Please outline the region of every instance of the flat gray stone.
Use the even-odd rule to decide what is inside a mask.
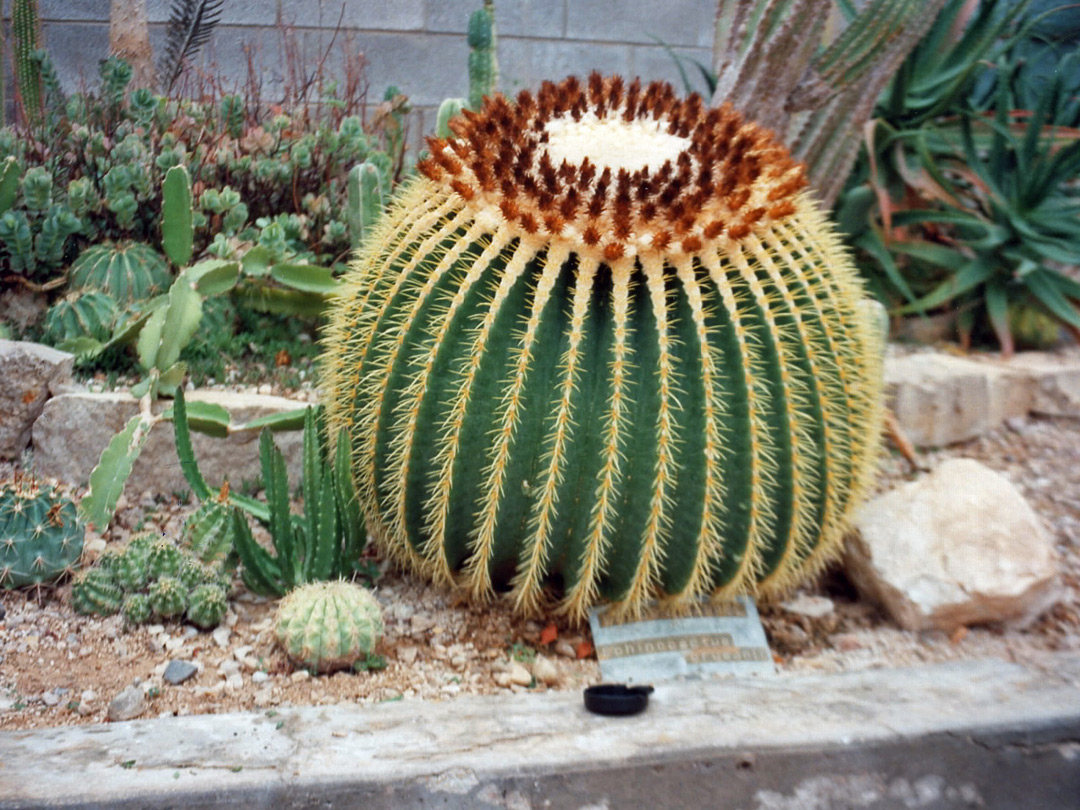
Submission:
[[[197,666],[188,661],[177,659],[171,659],[167,665],[162,676],[167,683],[174,685],[179,685],[190,679],[199,671]]]
[[[146,709],[145,696],[142,689],[133,685],[125,688],[110,702],[107,713],[108,718],[110,722],[121,722],[135,719],[144,713]]]
[[[1080,656],[1052,655],[1029,664],[974,660],[907,669],[658,684],[646,713],[615,719],[587,713],[580,692],[461,697],[442,702],[403,701],[364,706],[352,703],[211,716],[194,716],[0,733],[0,805],[13,810],[34,807],[261,807],[288,810],[318,806],[372,810],[442,807],[456,810],[675,807],[783,808],[839,808],[957,810],[961,808],[1073,810],[1080,787],[1076,742],[1080,733]]]
[[[139,402],[127,393],[84,393],[65,394],[51,398],[33,428],[34,461],[38,473],[84,486],[110,439],[138,412]],[[192,431],[192,444],[200,468],[210,487],[217,487],[227,478],[235,488],[244,481],[261,478],[257,431],[239,433],[220,439]],[[128,496],[136,499],[147,491],[168,495],[189,489],[176,456],[172,425],[170,421],[158,423],[152,430],[135,465],[127,486]],[[213,391],[193,391],[187,400],[219,404],[228,411],[234,426],[259,417],[304,407],[307,403],[271,396]],[[284,455],[293,481],[297,481],[302,467],[302,431],[276,433],[275,440]],[[163,400],[156,404],[157,411],[171,407],[171,401]]]
[[[0,459],[16,459],[30,443],[33,425],[41,414],[49,397],[55,394],[60,387],[70,383],[74,359],[73,355],[36,343],[0,339]]]

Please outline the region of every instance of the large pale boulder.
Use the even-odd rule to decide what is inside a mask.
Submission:
[[[1074,349],[1066,352],[1053,353],[1035,352],[1019,353],[1009,360],[1001,362],[1001,367],[1011,373],[1019,373],[1026,377],[1032,400],[1030,410],[1037,414],[1051,416],[1080,417],[1080,350]]]
[[[848,538],[845,557],[846,571],[864,597],[880,603],[900,626],[912,630],[936,629],[951,631],[963,625],[1000,622],[1024,628],[1055,603],[1059,595],[1058,558],[1050,538],[1035,513],[1008,479],[971,459],[952,459],[941,464],[932,474],[888,492],[865,505],[857,516],[856,529]]]
[[[32,426],[42,412],[47,399],[65,385],[70,383],[74,359],[73,355],[40,344],[0,339],[0,459],[16,459],[30,443]]]
[[[931,352],[887,358],[885,365],[886,400],[909,439],[918,446],[943,446],[977,437],[999,426],[1009,417],[1026,415],[1031,408],[1033,395],[1030,379],[1023,370]]]
[[[34,463],[37,473],[84,486],[108,441],[138,412],[138,400],[125,393],[71,393],[51,398],[33,428]],[[257,431],[246,431],[223,439],[192,432],[192,445],[201,470],[210,485],[215,486],[227,477],[233,486],[260,477]],[[146,491],[165,494],[188,489],[176,456],[172,425],[171,421],[157,423],[146,441],[127,486],[127,491],[138,495]],[[230,412],[231,424],[238,425],[259,417],[304,407],[306,403],[280,397],[217,391],[196,391],[188,394],[188,400],[216,403]],[[276,433],[275,440],[283,452],[293,481],[298,483],[302,462],[302,431]],[[159,411],[170,406],[172,401],[160,401],[155,407]]]

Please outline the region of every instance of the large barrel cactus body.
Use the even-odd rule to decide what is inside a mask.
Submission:
[[[354,470],[374,537],[393,557],[437,580],[464,584],[478,597],[509,588],[519,610],[535,613],[557,595],[562,610],[577,619],[602,599],[635,613],[654,596],[679,607],[704,594],[781,593],[828,562],[869,477],[880,423],[880,349],[852,267],[833,231],[805,192],[803,171],[771,137],[727,108],[704,110],[696,96],[680,102],[667,85],[642,86],[594,76],[585,88],[572,79],[518,96],[516,106],[498,97],[457,124],[458,140],[431,140],[431,155],[363,250],[333,311],[324,358],[330,427],[346,427],[352,439]]]

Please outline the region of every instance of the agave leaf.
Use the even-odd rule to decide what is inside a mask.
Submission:
[[[1070,326],[1080,329],[1080,310],[1066,296],[1056,278],[1045,270],[1041,270],[1029,274],[1025,279],[1025,284],[1031,292],[1051,313]]]
[[[977,287],[991,277],[993,270],[985,261],[979,258],[973,258],[960,268],[957,272],[926,295],[907,305],[897,310],[901,314],[907,314],[929,310],[945,304],[960,295]]]
[[[1009,309],[1008,294],[1004,285],[1000,281],[992,280],[987,284],[986,290],[985,303],[989,320],[1001,346],[1004,355],[1009,358],[1014,354],[1015,346],[1009,323]]]
[[[153,418],[140,414],[131,418],[123,430],[114,435],[102,453],[96,466],[90,476],[88,491],[79,504],[79,513],[83,521],[99,530],[104,530],[108,525],[116,509],[116,505],[154,422]]]

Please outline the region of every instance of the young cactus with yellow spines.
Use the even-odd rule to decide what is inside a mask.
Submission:
[[[669,85],[593,76],[584,85],[574,78],[519,95],[515,104],[498,95],[458,120],[452,140],[430,139],[430,155],[362,250],[332,310],[323,359],[329,428],[349,432],[356,483],[374,538],[392,557],[442,583],[456,582],[481,599],[506,588],[521,613],[554,607],[578,621],[601,600],[633,615],[656,597],[673,609],[687,608],[703,595],[781,595],[834,558],[849,518],[872,474],[881,417],[880,337],[862,300],[863,289],[835,232],[806,190],[804,171],[770,133],[741,119],[730,107],[707,109],[696,95],[680,101]]]

